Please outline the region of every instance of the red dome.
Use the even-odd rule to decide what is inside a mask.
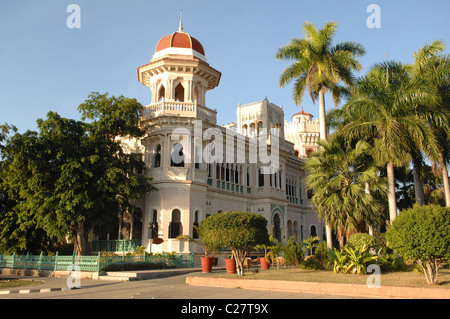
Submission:
[[[192,49],[204,56],[205,54],[203,47],[199,41],[188,34],[184,32],[178,31],[164,37],[157,44],[155,52],[161,51],[171,47]]]

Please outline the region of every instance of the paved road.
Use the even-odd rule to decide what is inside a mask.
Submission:
[[[186,285],[186,278],[188,274],[171,277],[128,282],[105,281],[81,279],[81,289],[76,289],[59,291],[32,293],[20,293],[0,294],[0,299],[184,299],[292,299],[352,299],[351,297],[287,292],[269,291],[264,291],[230,288],[200,287],[190,286]],[[46,282],[37,286],[23,287],[11,289],[17,291],[21,289],[25,290],[30,289],[36,290],[40,288],[53,288],[58,287],[63,288],[67,287],[65,278],[52,278],[26,277],[30,279],[42,280]],[[7,277],[0,274],[0,279]]]

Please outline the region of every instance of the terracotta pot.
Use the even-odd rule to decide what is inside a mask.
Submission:
[[[202,272],[206,273],[210,273],[212,270],[214,259],[214,257],[201,257]]]
[[[232,274],[236,273],[236,261],[237,260],[229,258],[231,259],[227,259],[226,257],[225,262],[226,270],[228,274]]]
[[[261,270],[268,270],[270,267],[270,263],[267,262],[265,257],[260,257]]]

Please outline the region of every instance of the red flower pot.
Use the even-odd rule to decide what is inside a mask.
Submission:
[[[261,270],[268,270],[270,267],[270,263],[267,262],[265,257],[260,257]]]
[[[206,273],[210,273],[212,270],[214,259],[214,257],[201,257],[202,272]]]
[[[226,270],[228,274],[232,274],[236,273],[236,261],[237,260],[229,258],[231,259],[224,259],[225,261]]]

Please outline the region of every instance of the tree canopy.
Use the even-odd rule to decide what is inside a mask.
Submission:
[[[450,209],[447,207],[441,207],[433,205],[423,206],[415,205],[414,207],[403,211],[392,224],[386,233],[386,238],[388,242],[388,246],[397,254],[409,260],[416,262],[423,268],[428,284],[437,284],[438,270],[442,265],[444,260],[450,259]]]
[[[212,247],[226,247],[232,250],[232,254],[236,260],[238,274],[242,274],[244,260],[248,252],[257,245],[265,244],[269,242],[269,236],[267,230],[267,220],[262,216],[256,213],[238,212],[221,212],[210,216],[201,222],[200,226],[202,237],[202,241]]]
[[[127,210],[136,209],[132,202],[154,189],[149,178],[134,172],[145,170],[142,154],[125,153],[117,137],[140,138],[144,133],[138,126],[142,105],[135,100],[123,97],[110,97],[106,94],[92,93],[79,108],[83,121],[64,118],[54,112],[48,112],[46,120],[38,119],[38,132],[30,131],[9,136],[3,134],[3,139],[0,188],[8,195],[10,207],[2,209],[0,237],[0,246],[1,250],[36,251],[46,251],[50,242],[62,242],[67,236],[74,240],[77,254],[85,254],[89,253],[88,234],[95,228],[102,228],[117,222],[120,214]],[[33,239],[41,233],[38,248],[30,245],[29,239]]]

